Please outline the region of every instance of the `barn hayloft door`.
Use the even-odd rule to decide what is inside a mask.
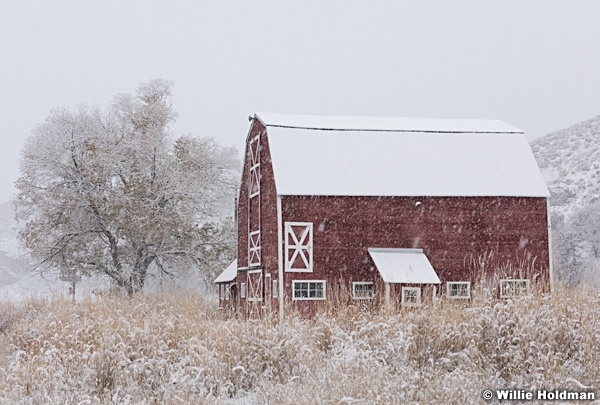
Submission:
[[[249,140],[248,151],[248,165],[249,169],[248,178],[248,255],[248,268],[261,265],[261,209],[260,180],[260,134]]]
[[[247,315],[252,318],[260,317],[264,303],[264,287],[262,259],[261,211],[261,138],[262,132],[249,139],[247,151],[247,171],[248,202],[247,206],[248,212],[247,237],[247,268],[245,282],[246,295],[245,300]]]

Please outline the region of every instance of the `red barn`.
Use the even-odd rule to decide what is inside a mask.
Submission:
[[[285,308],[311,311],[320,303],[333,301],[374,300],[394,305],[415,306],[434,298],[469,299],[475,286],[487,287],[501,298],[527,292],[535,284],[543,291],[550,290],[551,274],[548,204],[549,193],[523,132],[501,121],[483,120],[453,120],[365,117],[326,117],[258,113],[251,119],[238,204],[238,255],[235,273],[231,268],[220,277],[221,305],[233,304],[247,316],[265,311],[278,311],[282,318]],[[227,291],[231,286],[235,292],[235,301]]]

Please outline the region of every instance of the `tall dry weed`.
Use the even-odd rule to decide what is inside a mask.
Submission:
[[[536,294],[512,300],[497,300],[483,294],[470,302],[458,304],[443,300],[437,305],[391,312],[363,305],[331,304],[309,320],[291,314],[281,323],[273,318],[246,321],[216,309],[213,302],[196,293],[142,295],[129,299],[114,297],[91,298],[75,303],[59,299],[33,300],[20,305],[0,303],[0,403],[120,404],[241,403],[296,404],[333,403],[477,403],[483,390],[489,388],[516,387],[523,389],[549,388],[575,388],[578,383],[598,390],[600,354],[600,297],[589,292],[559,288],[552,295]]]

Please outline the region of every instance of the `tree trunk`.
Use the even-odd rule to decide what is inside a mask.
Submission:
[[[142,291],[144,287],[148,269],[153,260],[154,259],[143,258],[141,254],[139,254],[135,264],[134,270],[129,281],[128,292],[129,296],[131,296]]]

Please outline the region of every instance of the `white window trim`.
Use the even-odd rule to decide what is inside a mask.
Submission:
[[[225,286],[224,290],[225,300],[228,301],[230,300],[230,285],[225,285],[224,288]]]
[[[279,297],[278,280],[277,279],[273,279],[272,282],[272,298],[276,299],[280,298]]]
[[[309,222],[285,222],[285,272],[313,272],[313,223]],[[295,233],[292,231],[293,227],[305,227],[308,231],[305,235],[298,240]],[[306,266],[306,268],[293,268],[291,267],[298,255],[299,255]],[[296,244],[289,244],[289,238],[290,234]]]
[[[411,307],[416,307],[421,306],[421,288],[419,287],[402,287],[402,306]],[[416,291],[417,293],[417,302],[415,303],[409,303],[405,302],[406,294],[406,293],[410,291]]]
[[[465,282],[460,281],[456,282],[448,282],[446,283],[447,291],[447,297],[450,299],[470,299],[471,297],[470,282]],[[451,286],[454,285],[467,285],[467,295],[465,296],[461,296],[451,295]]]
[[[262,274],[262,270],[248,270],[247,273],[248,288],[247,295],[247,300],[254,302],[259,302],[263,301],[262,286],[263,278]],[[257,285],[253,285],[251,277],[252,274],[260,274]],[[254,295],[255,291],[259,293],[259,297]]]
[[[525,295],[528,295],[530,291],[530,284],[529,279],[501,279],[500,282],[500,298],[512,298]],[[505,283],[518,283],[516,282],[520,283],[525,282],[526,286],[525,288],[526,288],[525,294],[507,294],[506,295],[504,285],[505,287]]]
[[[246,283],[242,282],[240,285],[240,298],[246,298]]]
[[[249,232],[249,249],[248,253],[249,257],[249,266],[260,265],[261,263],[261,239],[260,230]],[[258,259],[258,261],[253,261],[253,259]]]
[[[292,300],[297,301],[321,301],[326,300],[326,280],[293,280],[292,285]],[[323,297],[295,297],[296,288],[296,283],[322,283],[323,287]]]
[[[352,282],[352,291],[353,299],[356,300],[370,300],[374,299],[375,292],[374,291],[374,283],[372,282]],[[371,296],[369,297],[358,297],[356,294],[356,287],[359,286],[366,286],[364,285],[369,285],[373,287],[371,291]]]

